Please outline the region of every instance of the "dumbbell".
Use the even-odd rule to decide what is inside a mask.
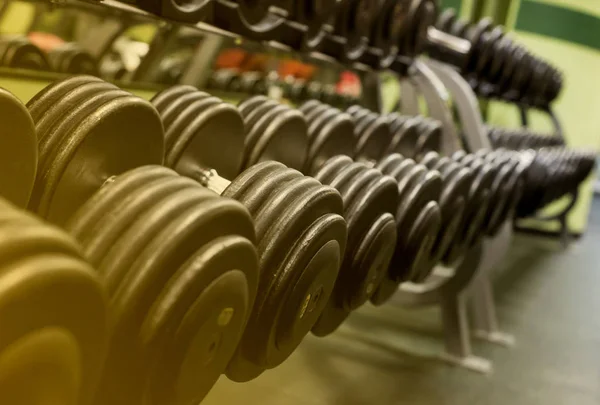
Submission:
[[[351,312],[366,302],[375,290],[386,270],[395,247],[396,231],[393,215],[397,206],[397,187],[391,178],[384,177],[381,173],[361,163],[353,162],[349,157],[340,155],[348,145],[345,138],[354,141],[351,117],[335,109],[333,114],[326,114],[324,118],[311,115],[310,106],[322,106],[320,102],[313,100],[304,104],[300,109],[310,123],[308,130],[309,157],[303,171],[325,184],[332,186],[340,192],[344,203],[344,217],[348,223],[348,243],[338,278],[333,292],[323,313],[312,330],[317,336],[324,336],[334,331]],[[273,158],[278,159],[285,158],[274,153]],[[353,153],[353,148],[350,142],[348,152]],[[334,116],[339,113],[341,121]],[[257,101],[266,101],[263,97]],[[304,154],[303,149],[298,152]]]
[[[480,81],[487,82],[495,87],[494,92],[500,95],[504,94],[514,99],[520,99],[525,97],[535,103],[542,104],[547,104],[557,97],[562,86],[562,74],[548,63],[528,52],[523,46],[516,44],[505,35],[501,27],[493,25],[491,20],[487,18],[481,20],[476,24],[470,25],[456,17],[455,12],[449,9],[441,14],[436,25],[438,29],[468,40],[471,44],[471,48],[465,60],[459,64],[465,74],[473,76],[476,80],[471,83],[476,83]],[[456,62],[444,57],[444,53],[434,48],[430,49],[432,56],[451,63]]]
[[[391,177],[385,176],[378,170],[370,168],[363,163],[355,162],[348,156],[338,155],[328,160],[313,174],[315,178],[324,184],[330,185],[340,192],[344,203],[344,217],[348,224],[348,240],[342,266],[332,294],[323,312],[312,329],[313,334],[324,337],[336,330],[349,314],[367,302],[376,291],[386,274],[396,247],[396,224],[393,216],[398,206],[398,187]]]
[[[387,115],[389,122],[389,127],[392,134],[392,138],[387,149],[384,154],[387,155],[394,153],[399,153],[405,157],[414,159],[418,161],[422,159],[426,153],[433,151],[439,151],[441,147],[442,132],[443,130],[441,122],[437,120],[421,116],[406,116],[396,113],[392,113]]]
[[[561,137],[554,135],[547,135],[535,132],[526,128],[512,129],[493,127],[488,127],[487,129],[489,138],[495,148],[503,147],[509,149],[515,150],[528,149],[538,149],[543,147],[564,146],[564,141]]]
[[[238,72],[234,70],[230,69],[219,69],[212,73],[207,84],[208,88],[222,91],[239,92],[241,91],[242,84],[241,83],[241,78]]]
[[[234,381],[248,381],[260,375],[264,370],[274,368],[288,357],[314,325],[331,295],[345,251],[347,228],[343,216],[343,202],[338,192],[279,163],[270,161],[255,164],[231,181],[219,175],[218,169],[235,173],[234,168],[243,166],[244,145],[253,150],[265,150],[247,142],[242,116],[246,113],[246,127],[252,130],[259,122],[250,124],[251,112],[249,99],[240,105],[239,112],[234,108],[189,86],[175,86],[156,95],[152,101],[161,115],[167,132],[166,164],[184,175],[195,179],[213,191],[242,202],[247,208],[255,221],[260,270],[257,299],[241,342],[227,370],[227,376]],[[300,144],[306,147],[305,122],[295,113],[291,114],[284,110],[278,110],[273,114],[266,110],[260,113],[270,124],[255,134],[262,137],[257,144],[266,144],[275,157],[282,149],[271,145],[288,145],[284,157],[296,150],[294,138],[299,126],[277,126],[290,118],[303,124],[303,140]],[[291,138],[290,142],[272,141],[271,128],[289,128],[283,133]],[[219,142],[222,153],[214,149],[209,153],[213,140]],[[253,101],[260,101],[258,108],[266,101],[264,97],[254,97]],[[210,158],[223,163],[215,169]],[[222,137],[221,133],[227,133],[229,138]],[[303,156],[298,166],[305,161]]]
[[[0,402],[8,404],[30,404],[48,402],[73,405],[89,404],[99,379],[106,353],[108,337],[107,297],[95,272],[83,259],[79,248],[75,242],[63,232],[14,206],[4,199],[0,199],[0,321],[2,325],[2,343],[0,347]]]
[[[343,2],[339,0],[295,0],[289,19],[305,27],[306,31],[302,43],[301,49],[305,51],[310,51],[319,49],[326,36],[333,31],[333,26],[339,5]]]
[[[392,136],[386,117],[380,115],[358,105],[353,105],[345,111],[352,116],[355,127],[355,135],[357,139],[355,148],[354,157],[358,160],[374,162],[378,161],[384,154],[388,145],[390,144]]]
[[[381,57],[380,62],[381,66],[390,66],[395,60],[400,50],[401,39],[406,30],[407,20],[410,11],[411,1],[405,0],[383,0],[375,22],[372,27],[372,31],[370,37],[370,45],[375,48],[381,50]]]
[[[349,158],[339,157],[321,163],[315,173],[305,170],[305,174],[313,174],[316,179],[337,189],[342,196],[344,208],[344,217],[348,223],[348,244],[333,294],[316,324],[312,329],[314,333],[322,336],[335,330],[348,314],[368,300],[383,275],[395,246],[395,226],[392,213],[397,205],[397,188],[391,178],[385,178],[381,173],[362,164],[352,162]],[[216,134],[209,121],[215,119],[216,115],[206,113],[200,108],[188,103],[187,111],[179,114],[181,118],[188,110],[194,117],[201,117],[205,124],[201,127],[197,125],[187,128],[195,132],[197,137]],[[274,110],[276,114],[281,114],[281,110],[275,110],[277,103],[270,101],[263,97],[255,97],[246,101],[239,109],[243,114],[251,102],[259,102],[267,108],[259,114],[264,115],[266,111]],[[156,106],[163,115],[167,134],[171,134],[170,118],[164,107],[167,102],[159,101]],[[243,145],[243,127],[239,116],[237,129],[223,128],[230,134],[239,134],[238,144]],[[283,156],[276,150],[272,150],[271,157],[278,160],[285,159],[288,154],[296,151],[287,150]],[[235,121],[232,116],[226,119],[215,120],[215,126],[222,127],[226,121],[231,123]],[[290,131],[285,131],[279,136],[294,136]],[[205,98],[207,96],[191,89],[187,90]],[[229,155],[227,161],[237,161]],[[263,132],[263,136],[269,137],[268,132]],[[346,133],[353,139],[351,132]],[[179,100],[186,100],[179,95]],[[264,119],[271,119],[266,114]],[[204,107],[207,112],[210,107]],[[181,129],[175,132],[183,133]],[[172,106],[177,102],[171,101]],[[179,91],[185,90],[182,86]],[[156,96],[162,99],[167,97]],[[213,155],[214,151],[207,154]],[[326,153],[320,152],[322,156]]]
[[[399,203],[387,210],[395,216],[398,237],[393,258],[382,280],[370,299],[374,303],[380,305],[387,301],[397,289],[399,283],[405,281],[422,282],[442,256],[458,225],[454,224],[437,235],[441,223],[439,201],[444,204],[445,215],[450,210],[454,210],[443,224],[460,221],[462,200],[467,188],[466,169],[445,178],[443,185],[440,174],[399,155],[391,155],[378,161],[370,160],[365,164],[375,166],[375,170],[391,176],[395,181],[396,194],[400,194]],[[341,157],[330,158],[339,154],[355,157],[355,143],[353,119],[350,115],[312,99],[300,107],[306,118],[309,125],[309,152],[306,167],[316,173],[324,161],[342,159]],[[338,311],[339,318],[343,320],[344,312]],[[335,325],[333,315],[331,324]],[[371,140],[377,145],[377,139]]]
[[[322,51],[327,54],[337,59],[352,62],[359,60],[367,50],[369,44],[372,27],[376,21],[380,7],[379,2],[368,0],[347,0],[341,2],[336,12],[333,35],[328,36],[326,42],[323,46]]]
[[[221,28],[241,35],[248,38],[256,40],[275,40],[281,32],[294,7],[294,0],[285,0],[281,1],[267,0],[262,1],[246,0],[216,0],[214,3],[214,24]]]
[[[25,37],[8,37],[0,38],[0,65],[15,68],[38,70],[47,71],[51,70],[45,53],[32,43]]]
[[[293,169],[302,170],[306,159],[307,147],[307,126],[301,112],[264,96],[253,96],[239,103],[238,109],[244,121],[245,133],[244,153],[242,167],[246,168],[264,160],[276,160]]]
[[[593,152],[574,150],[570,150],[563,148],[543,148],[535,152],[530,151],[531,162],[525,175],[525,186],[523,195],[517,207],[517,217],[526,217],[531,215],[548,204],[575,190],[589,175],[595,166],[596,156]]]
[[[193,24],[210,19],[214,9],[214,0],[200,0],[193,3],[185,3],[163,0],[159,1],[141,0],[121,0],[127,3],[131,3],[142,9],[154,14],[176,21]]]
[[[265,77],[261,73],[255,72],[245,72],[240,75],[240,82],[239,86],[241,92],[258,95],[263,95],[267,93],[267,83]]]
[[[55,71],[61,73],[99,75],[98,64],[95,58],[88,52],[82,49],[76,43],[65,43],[54,49],[49,52],[48,57],[50,63]]]
[[[110,298],[111,335],[106,365],[93,404],[130,404],[144,402],[150,404],[199,402],[225,369],[240,339],[254,300],[258,276],[258,263],[253,222],[247,210],[238,202],[221,197],[162,166],[164,151],[163,130],[159,115],[151,104],[94,77],[74,76],[50,85],[35,96],[27,105],[35,123],[39,150],[38,173],[28,208],[51,222],[66,228],[83,247],[84,257],[97,269]]]

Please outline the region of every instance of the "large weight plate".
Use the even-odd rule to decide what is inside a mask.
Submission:
[[[236,381],[244,381],[254,378],[266,369],[275,367],[287,358],[310,330],[324,307],[332,290],[345,249],[346,225],[342,217],[343,207],[340,195],[331,188],[322,186],[318,181],[302,176],[297,172],[275,162],[264,162],[251,168],[234,180],[224,195],[235,197],[250,209],[255,222],[260,262],[260,280],[256,302],[242,341],[228,369],[227,375]],[[252,179],[251,185],[246,184],[246,179]]]
[[[165,168],[148,166],[129,171],[108,184],[82,207],[70,225],[72,231],[81,236],[86,250],[97,252],[93,260],[110,287],[114,329],[111,348],[98,401],[119,404],[146,402],[150,404],[174,403],[183,404],[200,402],[224,370],[239,340],[253,301],[258,277],[258,260],[253,246],[254,228],[248,212],[237,202],[222,198]]]
[[[156,111],[149,103],[131,95],[117,93],[111,90],[107,90],[89,98],[75,108],[63,99],[59,103],[59,110],[63,111],[63,118],[58,121],[50,136],[49,148],[43,170],[38,175],[34,189],[38,188],[40,204],[35,207],[39,213],[53,222],[62,223],[110,177],[121,173],[133,167],[155,163],[160,164],[163,160],[164,150],[162,125]]]
[[[0,229],[0,321],[3,326],[3,341],[0,350],[0,400],[4,403],[37,403],[41,400],[65,404],[90,403],[96,387],[106,352],[108,334],[107,305],[106,298],[99,281],[90,266],[82,260],[76,243],[63,232],[43,224],[39,220],[20,211],[3,200],[0,204],[0,210],[5,218],[10,217],[10,221],[2,221]]]

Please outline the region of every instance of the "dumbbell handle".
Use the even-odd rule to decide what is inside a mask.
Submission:
[[[457,67],[462,68],[465,66],[472,47],[470,41],[446,33],[433,27],[429,27],[427,34],[427,48],[428,50],[438,54],[443,54],[445,62]]]
[[[213,169],[205,169],[197,172],[193,179],[198,181],[201,185],[218,194],[221,195],[225,190],[231,183],[230,181],[218,175],[217,171]]]

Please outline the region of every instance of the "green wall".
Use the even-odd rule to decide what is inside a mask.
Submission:
[[[600,149],[600,81],[598,77],[600,70],[600,1],[574,0],[563,1],[551,0],[521,0],[514,23],[515,30],[511,35],[534,53],[544,58],[563,71],[565,78],[563,91],[554,105],[557,114],[561,120],[567,142],[570,147],[580,147]],[[569,223],[574,231],[585,231],[592,195],[592,180],[583,185],[580,200],[569,219]],[[492,124],[510,127],[520,127],[520,120],[517,109],[511,106],[493,103],[490,109],[489,119]],[[543,131],[549,131],[551,127],[550,121],[542,114],[531,114],[531,124],[533,128]]]

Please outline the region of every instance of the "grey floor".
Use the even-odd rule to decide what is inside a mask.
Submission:
[[[556,242],[518,235],[502,267],[504,271],[495,284],[499,319],[503,328],[517,337],[517,344],[512,350],[477,341],[474,347],[476,354],[492,359],[495,372],[487,376],[447,366],[434,357],[441,349],[439,313],[436,309],[410,311],[390,305],[379,308],[365,307],[352,316],[339,331],[323,340],[309,336],[294,354],[282,366],[266,373],[251,383],[235,384],[222,377],[202,405],[256,404],[323,405],[409,404],[414,405],[537,405],[600,405],[600,271],[600,201],[595,201],[590,226],[584,238],[563,252]]]

